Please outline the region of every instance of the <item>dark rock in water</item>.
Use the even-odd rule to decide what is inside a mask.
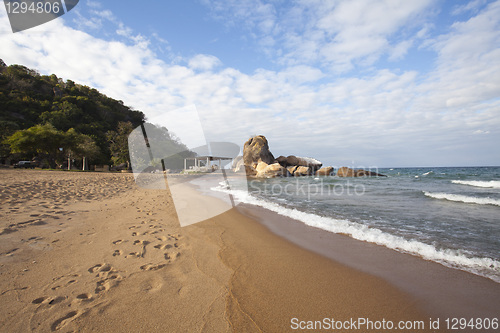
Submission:
[[[321,168],[322,164],[321,162],[315,159],[306,157],[300,157],[292,155],[291,155],[287,157],[281,156],[279,156],[276,160],[279,164],[286,168],[293,166],[300,166],[307,167],[311,168],[311,170],[315,171]]]
[[[371,176],[384,177],[388,177],[385,175],[379,174],[371,171],[360,169],[353,169],[346,167],[340,167],[337,172],[337,176],[342,177],[354,177]]]
[[[355,177],[355,170],[352,169],[347,167],[342,167],[337,170],[337,176],[340,177]]]
[[[316,171],[315,175],[320,176],[329,176],[333,174],[334,172],[334,168],[330,166],[326,167],[324,167]]]
[[[275,161],[284,167],[288,167],[289,165],[287,163],[287,157],[280,155],[282,156],[277,157]]]
[[[245,166],[250,166],[256,168],[259,162],[264,162],[268,164],[273,164],[275,159],[272,153],[270,152],[267,139],[264,136],[260,135],[249,139],[244,145],[243,152],[243,161]]]
[[[286,158],[286,164],[289,166],[298,166],[299,164],[299,160],[296,156],[292,155],[291,155]]]
[[[290,176],[308,176],[313,175],[322,167],[322,163],[315,159],[307,157],[302,157],[291,155],[286,157],[280,155],[276,160],[270,151],[267,140],[264,136],[261,135],[251,138],[244,144],[243,155],[242,159],[236,158],[233,163],[233,168],[236,173],[244,166],[246,172],[248,176],[252,176],[266,178],[281,176],[287,177]],[[325,168],[320,174],[330,175],[333,171],[333,168],[329,167],[331,169]]]

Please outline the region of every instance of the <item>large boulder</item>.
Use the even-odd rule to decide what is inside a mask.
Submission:
[[[277,162],[284,167],[287,168],[291,166],[299,166],[310,167],[313,172],[321,168],[322,164],[321,162],[315,159],[307,157],[300,157],[292,155],[288,156],[289,157],[279,156],[276,160]]]
[[[369,176],[373,176],[386,177],[385,175],[379,174],[371,171],[360,169],[353,169],[346,167],[342,167],[338,169],[337,174],[338,177],[356,177]]]
[[[340,177],[355,177],[355,170],[347,167],[342,167],[337,170],[337,176]]]
[[[299,165],[298,167],[297,165],[291,174],[296,177],[304,176],[308,176],[312,175],[312,171],[310,167],[307,167]]]
[[[259,173],[265,170],[269,165],[269,164],[262,161],[258,163],[255,169],[256,169],[257,173]]]
[[[268,164],[273,164],[275,160],[273,154],[270,152],[267,139],[264,136],[260,135],[252,138],[245,142],[243,150],[243,162],[245,166],[250,166],[256,168],[259,162],[264,162]]]
[[[279,163],[281,165],[286,168],[286,167],[291,166],[287,164],[287,157],[283,156],[279,156],[275,161]]]
[[[286,168],[282,167],[279,163],[275,163],[268,165],[264,162],[260,162],[257,166],[256,170],[257,170],[256,178],[265,178],[284,177],[289,176],[289,174]]]
[[[320,176],[329,176],[333,174],[334,172],[334,168],[330,166],[326,167],[324,167],[316,171],[315,175]]]

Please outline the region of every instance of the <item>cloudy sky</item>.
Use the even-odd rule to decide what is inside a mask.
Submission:
[[[184,110],[197,109],[206,138],[211,141],[230,141],[241,145],[251,135],[262,134],[267,137],[274,155],[294,155],[314,157],[329,165],[396,167],[401,166],[472,166],[500,165],[500,1],[386,0],[226,0],[138,1],[118,0],[96,1],[81,0],[77,7],[62,17],[41,26],[13,34],[4,7],[0,6],[0,57],[8,64],[19,64],[99,89],[103,93],[145,113],[149,119],[160,120],[182,138],[198,131],[198,124],[189,127],[190,117]]]

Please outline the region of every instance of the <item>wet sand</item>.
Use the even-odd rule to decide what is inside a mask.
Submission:
[[[372,321],[424,321],[426,329],[414,331],[431,333],[428,320],[437,316],[435,309],[426,307],[422,300],[403,287],[385,278],[341,263],[313,249],[306,249],[272,233],[267,227],[256,220],[263,216],[250,207],[234,209],[206,221],[181,228],[168,191],[139,189],[130,174],[57,172],[22,170],[0,170],[1,187],[0,236],[0,331],[4,332],[128,332],[291,332],[292,318],[305,321],[322,321],[324,317],[343,321],[365,317]],[[206,202],[216,206],[222,204],[217,198],[205,197]],[[189,186],[184,189],[194,197],[202,195]],[[361,328],[356,331],[373,331]]]

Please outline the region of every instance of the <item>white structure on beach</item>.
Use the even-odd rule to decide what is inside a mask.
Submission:
[[[203,156],[189,157],[184,159],[184,172],[211,172],[216,170],[221,169],[223,160],[233,160],[229,157],[211,156],[207,155],[208,156]],[[194,161],[194,164],[188,166],[188,161]]]

